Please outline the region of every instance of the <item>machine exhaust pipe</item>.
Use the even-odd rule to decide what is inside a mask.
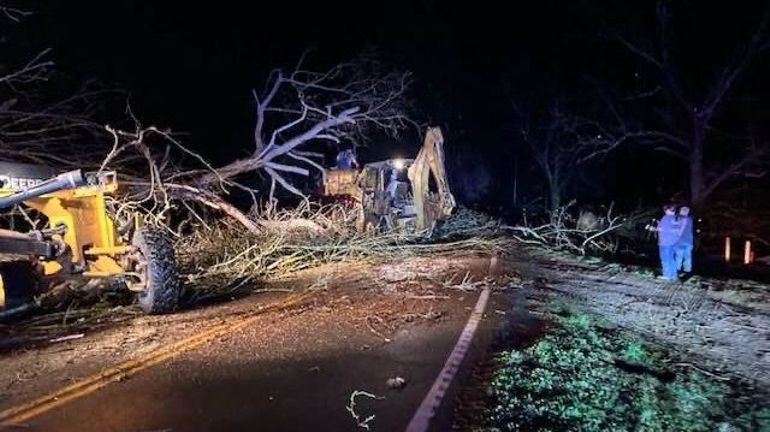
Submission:
[[[56,192],[61,190],[79,187],[87,184],[82,171],[79,169],[57,175],[57,176],[30,187],[26,189],[5,197],[0,197],[0,208],[4,208],[11,207],[26,200],[50,193]]]

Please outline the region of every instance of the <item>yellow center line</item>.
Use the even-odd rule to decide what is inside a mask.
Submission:
[[[130,375],[174,357],[199,346],[208,341],[243,328],[257,320],[263,313],[289,307],[300,303],[309,293],[291,295],[282,301],[271,304],[261,309],[216,326],[169,345],[157,349],[135,359],[123,362],[86,377],[74,383],[34,400],[14,406],[0,412],[0,425],[8,425],[21,422],[46,412],[89,394],[110,384],[121,380]]]

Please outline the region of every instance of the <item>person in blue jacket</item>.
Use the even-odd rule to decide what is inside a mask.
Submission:
[[[352,149],[347,149],[338,153],[336,160],[338,170],[339,169],[347,169],[358,168],[359,166],[355,153]]]
[[[658,232],[658,238],[659,252],[662,270],[662,274],[661,278],[668,281],[675,281],[677,278],[677,274],[675,254],[675,247],[678,241],[680,234],[680,230],[678,222],[676,218],[676,208],[673,204],[668,204],[663,207],[664,215],[658,222],[657,226],[653,227],[648,226],[648,229]]]
[[[691,273],[692,269],[692,255],[694,239],[693,230],[693,220],[691,216],[689,207],[684,206],[679,209],[679,215],[677,221],[679,224],[679,237],[675,247],[676,270],[686,273]]]

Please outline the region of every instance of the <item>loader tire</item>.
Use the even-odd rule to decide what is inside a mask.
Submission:
[[[0,310],[4,309],[9,310],[23,305],[32,301],[35,294],[37,294],[42,284],[40,275],[31,261],[7,261],[5,262],[0,262],[0,277],[2,281],[0,285]]]
[[[138,304],[144,312],[150,314],[161,314],[173,312],[178,306],[181,293],[181,283],[178,273],[172,241],[166,232],[158,229],[144,227],[135,232],[132,239],[132,244],[139,249],[146,263],[145,271],[147,284],[144,290],[138,293]]]

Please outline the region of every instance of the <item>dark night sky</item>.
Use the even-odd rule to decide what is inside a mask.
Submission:
[[[144,121],[191,133],[186,141],[222,160],[243,153],[251,132],[251,87],[261,87],[267,69],[293,64],[304,49],[314,48],[312,60],[329,64],[350,57],[367,45],[377,46],[385,57],[399,67],[415,71],[415,100],[427,119],[445,129],[448,145],[480,152],[496,175],[508,175],[512,158],[520,152],[511,129],[511,115],[505,89],[521,100],[543,101],[561,93],[570,93],[584,85],[587,77],[601,80],[626,79],[635,69],[635,63],[604,35],[608,26],[631,30],[648,27],[654,15],[653,2],[580,1],[498,2],[449,2],[432,0],[373,2],[175,2],[142,0],[90,1],[38,1],[38,14],[31,22],[34,44],[53,47],[59,71],[78,77],[94,77],[130,92],[133,106]],[[693,86],[714,72],[707,66],[724,60],[755,24],[765,2],[746,3],[744,7],[709,5],[693,0],[673,2],[678,33],[685,35],[682,55]],[[756,92],[768,91],[757,83]]]
[[[93,2],[87,6],[73,7],[83,2],[62,2],[42,10],[38,19],[44,23],[40,43],[53,44],[61,70],[97,77],[131,91],[140,111],[183,130],[215,129],[228,117],[242,118],[250,106],[249,89],[263,81],[265,71],[276,65],[292,64],[305,48],[313,47],[315,60],[334,62],[351,56],[371,43],[400,66],[415,71],[422,96],[431,97],[429,88],[453,106],[445,108],[475,122],[508,115],[500,112],[502,80],[508,74],[521,82],[536,79],[535,87],[545,85],[544,78],[558,70],[573,46],[594,37],[572,19],[580,6],[557,6],[558,2],[545,2],[535,11],[515,7],[505,12],[491,6],[469,10],[467,3],[459,5],[435,1],[397,2],[309,2],[307,6],[294,2],[276,2],[270,7],[222,2],[215,7],[205,2],[198,4],[134,0],[128,1]],[[428,117],[440,117],[442,113],[425,112]],[[494,105],[481,111],[482,104]],[[437,118],[439,122],[456,120]]]

